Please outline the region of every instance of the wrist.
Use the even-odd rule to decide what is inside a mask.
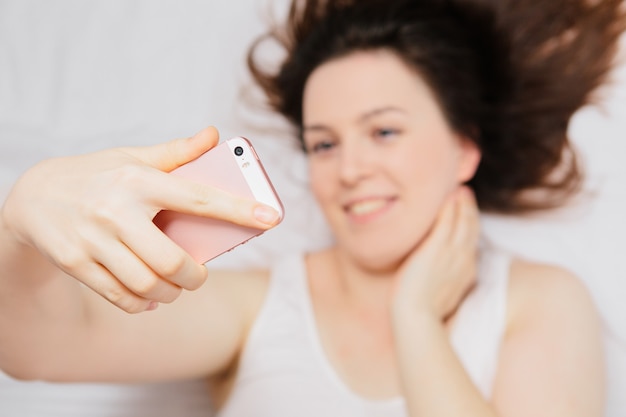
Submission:
[[[0,210],[0,280],[5,281],[12,281],[13,285],[18,281],[20,286],[26,288],[30,291],[34,288],[33,284],[40,285],[44,277],[49,277],[51,271],[58,271],[33,245],[23,241],[20,236],[16,234],[15,228],[11,226],[10,221],[6,216],[5,207],[1,205]]]
[[[7,212],[6,201],[0,208],[0,254],[4,262],[8,261],[19,262],[23,261],[23,256],[30,256],[34,252],[38,252],[34,248],[20,237],[14,227],[12,227],[10,220],[7,216]]]
[[[6,217],[6,206],[3,204],[0,208],[0,238],[2,246],[6,248],[5,250],[11,249],[15,249],[23,245],[16,236],[14,231],[11,227]]]
[[[429,308],[425,306],[421,306],[416,303],[395,303],[392,308],[392,324],[396,332],[402,333],[406,331],[413,332],[422,328],[443,327],[443,321],[433,308]]]
[[[2,246],[8,246],[12,247],[17,245],[18,243],[14,236],[12,231],[9,226],[5,218],[5,209],[4,205],[0,207],[0,241],[2,242]]]

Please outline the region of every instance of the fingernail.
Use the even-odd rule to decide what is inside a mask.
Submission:
[[[157,309],[159,305],[159,303],[155,301],[151,301],[146,309],[146,311],[151,311]]]
[[[279,216],[278,212],[274,209],[270,207],[266,206],[257,206],[254,210],[254,217],[261,222],[266,224],[271,225],[275,224],[278,220]]]
[[[217,133],[217,128],[216,128],[213,126],[209,126],[202,129],[195,133],[192,137],[193,138],[199,137],[200,135],[205,134],[210,130],[215,130]]]

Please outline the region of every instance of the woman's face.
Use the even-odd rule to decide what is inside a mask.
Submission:
[[[363,267],[379,271],[386,271],[396,267],[425,237],[446,197],[459,185],[473,176],[480,157],[476,147],[453,132],[447,123],[438,104],[424,81],[391,51],[380,50],[354,53],[325,63],[314,70],[306,83],[303,101],[304,142],[309,154],[310,179],[313,191],[334,233],[339,248]]]

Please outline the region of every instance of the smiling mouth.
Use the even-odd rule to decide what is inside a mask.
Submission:
[[[351,217],[362,218],[369,218],[385,211],[391,204],[393,200],[388,198],[378,198],[376,199],[369,199],[356,202],[350,204],[344,207],[346,211]]]

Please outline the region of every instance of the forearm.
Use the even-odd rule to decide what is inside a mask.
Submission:
[[[437,318],[426,315],[411,314],[395,319],[394,326],[398,359],[403,389],[410,415],[415,416],[493,417],[497,414],[474,385],[453,350],[444,327]]]

